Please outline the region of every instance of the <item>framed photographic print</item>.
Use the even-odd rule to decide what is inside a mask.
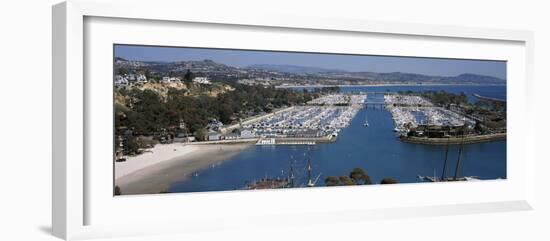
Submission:
[[[506,61],[496,60],[450,59],[322,53],[152,46],[114,44],[114,84],[115,195],[293,188],[331,186],[486,180],[506,179]]]
[[[531,32],[331,19],[312,19],[263,15],[256,18],[192,13],[182,16],[177,13],[178,3],[155,5],[151,3],[135,3],[129,8],[122,2],[69,1],[53,7],[54,74],[53,221],[54,234],[65,239],[160,233],[187,232],[236,227],[254,220],[255,225],[291,222],[331,222],[318,217],[343,216],[353,221],[386,216],[397,218],[531,209],[534,162],[529,114],[532,37]],[[348,201],[346,206],[335,203],[335,198]]]

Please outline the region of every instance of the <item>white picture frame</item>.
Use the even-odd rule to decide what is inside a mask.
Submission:
[[[528,93],[532,93],[533,35],[528,31],[488,29],[403,23],[377,22],[342,19],[328,19],[270,15],[254,16],[211,15],[201,11],[190,11],[183,17],[179,11],[187,4],[175,2],[158,4],[152,1],[131,3],[116,0],[107,2],[72,0],[53,6],[53,117],[52,218],[53,234],[64,239],[74,239],[130,235],[189,232],[238,227],[253,222],[257,225],[275,224],[284,225],[297,224],[303,222],[316,223],[331,222],[319,217],[336,216],[349,220],[413,217],[520,210],[531,210],[534,194],[534,126],[527,117],[532,115],[530,108],[520,108],[533,102]],[[457,183],[426,185],[405,185],[361,188],[347,187],[325,189],[248,192],[227,192],[123,197],[115,202],[106,201],[110,197],[100,194],[112,192],[109,185],[92,185],[89,180],[94,180],[94,174],[85,174],[92,169],[101,167],[86,161],[90,153],[86,137],[89,133],[90,106],[87,102],[88,89],[97,87],[86,82],[86,69],[95,66],[87,62],[86,34],[103,33],[99,28],[86,29],[86,21],[91,19],[112,19],[116,21],[140,23],[153,22],[149,27],[153,30],[156,26],[186,24],[205,24],[209,26],[221,26],[225,29],[250,28],[270,34],[282,34],[286,31],[298,31],[306,33],[342,35],[349,34],[387,36],[398,39],[419,38],[428,41],[448,41],[450,45],[466,45],[472,42],[487,47],[487,52],[494,52],[492,56],[513,62],[512,74],[513,88],[509,88],[510,110],[508,157],[514,175],[509,175],[507,180],[476,183]],[[342,196],[373,195],[392,197],[401,200],[404,195],[419,195],[434,196],[434,192],[444,192],[451,190],[469,196],[460,199],[432,200],[428,201],[411,198],[410,202],[404,201],[386,202],[382,199],[372,200],[370,209],[351,202],[346,208],[315,205],[303,210],[294,210],[283,201],[280,208],[250,206],[248,211],[238,204],[250,200],[269,202],[291,198],[302,200],[338,195]],[[139,208],[145,205],[161,206],[138,217],[117,220],[117,212],[128,214],[132,208]],[[205,206],[215,204],[216,200],[226,200],[233,205],[230,211],[224,206],[212,209],[217,220],[200,218],[200,214],[207,210]],[[193,210],[187,210],[188,218],[181,218],[181,213],[169,209],[179,205],[195,205]],[[511,47],[508,53],[502,55],[494,45],[499,43]],[[449,56],[454,53],[441,50],[432,56],[444,55]],[[517,126],[529,126],[521,132],[517,131]],[[102,217],[90,223],[90,216]],[[113,223],[106,220],[109,215],[113,215]],[[144,217],[152,221],[144,222]]]

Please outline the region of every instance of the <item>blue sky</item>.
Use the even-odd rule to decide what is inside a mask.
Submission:
[[[470,60],[405,57],[354,55],[307,53],[237,50],[170,47],[142,46],[132,45],[115,45],[115,56],[131,60],[148,61],[177,61],[200,60],[208,59],[231,66],[242,67],[254,64],[264,64],[293,65],[345,70],[350,71],[395,72],[403,72],[442,76],[454,76],[465,73],[471,73],[491,76],[506,79],[506,62],[502,61]]]

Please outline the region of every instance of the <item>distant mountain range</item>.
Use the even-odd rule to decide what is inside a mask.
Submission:
[[[366,72],[355,72],[342,70],[303,66],[287,65],[258,64],[256,65],[251,65],[244,68],[249,69],[281,72],[285,73],[300,74],[321,75],[327,77],[354,78],[361,79],[367,79],[373,81],[391,81],[424,82],[428,81],[431,82],[441,82],[445,83],[450,82],[462,82],[473,83],[477,82],[481,83],[502,84],[506,83],[506,80],[499,78],[490,76],[468,73],[461,74],[457,76],[435,76],[411,73],[395,72],[388,73]]]
[[[162,75],[173,74],[181,74],[189,70],[195,73],[199,73],[203,76],[212,77],[213,80],[218,79],[232,80],[247,79],[251,80],[260,79],[270,81],[269,85],[296,84],[308,85],[323,84],[360,84],[393,83],[400,84],[407,83],[438,84],[505,84],[506,80],[490,76],[468,73],[461,74],[457,76],[434,76],[421,74],[397,72],[386,73],[368,72],[356,72],[334,69],[305,66],[287,65],[257,64],[240,68],[227,65],[210,60],[194,61],[177,61],[171,62],[149,61],[134,61],[116,57],[115,60],[115,69],[124,68],[135,71],[140,71],[147,70],[158,73]]]
[[[345,71],[337,69],[331,69],[316,67],[303,66],[289,65],[283,65],[263,64],[257,64],[253,65],[250,65],[244,68],[247,69],[251,69],[271,71],[282,72],[286,73],[299,74],[316,74],[328,72],[345,72]]]

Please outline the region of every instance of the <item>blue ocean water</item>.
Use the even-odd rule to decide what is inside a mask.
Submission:
[[[347,175],[354,167],[360,167],[367,171],[373,181],[378,183],[383,177],[392,177],[402,183],[420,182],[417,175],[428,176],[441,176],[445,154],[445,146],[434,146],[404,143],[397,139],[393,131],[393,124],[390,113],[383,109],[370,108],[361,110],[352,121],[350,126],[342,130],[336,142],[311,146],[252,146],[226,161],[198,173],[198,175],[184,181],[173,183],[170,188],[170,192],[191,192],[233,190],[243,188],[248,182],[267,177],[286,177],[291,162],[297,176],[297,183],[306,183],[306,154],[311,156],[314,177],[320,176],[317,185],[324,186],[324,177]],[[489,179],[506,178],[506,141],[493,142],[464,145],[461,158],[461,164],[458,170],[458,176],[474,176],[484,180]],[[341,91],[372,91],[443,90],[455,93],[463,92],[470,96],[475,93],[489,97],[506,99],[506,86],[385,86],[383,87],[344,87]],[[450,146],[448,155],[447,176],[453,176],[458,158],[458,146]],[[368,100],[378,102],[384,99],[382,95],[369,95]],[[362,126],[366,117],[369,121],[370,127]]]
[[[499,99],[506,100],[506,85],[417,85],[415,86],[353,86],[341,87],[341,92],[356,92],[360,91],[367,92],[386,92],[411,91],[419,92],[430,91],[444,91],[456,94],[465,93],[472,102],[477,100],[472,94],[478,94],[482,96],[490,97]],[[294,89],[303,89],[305,88],[298,87]],[[314,88],[307,88],[306,89],[311,90]]]

